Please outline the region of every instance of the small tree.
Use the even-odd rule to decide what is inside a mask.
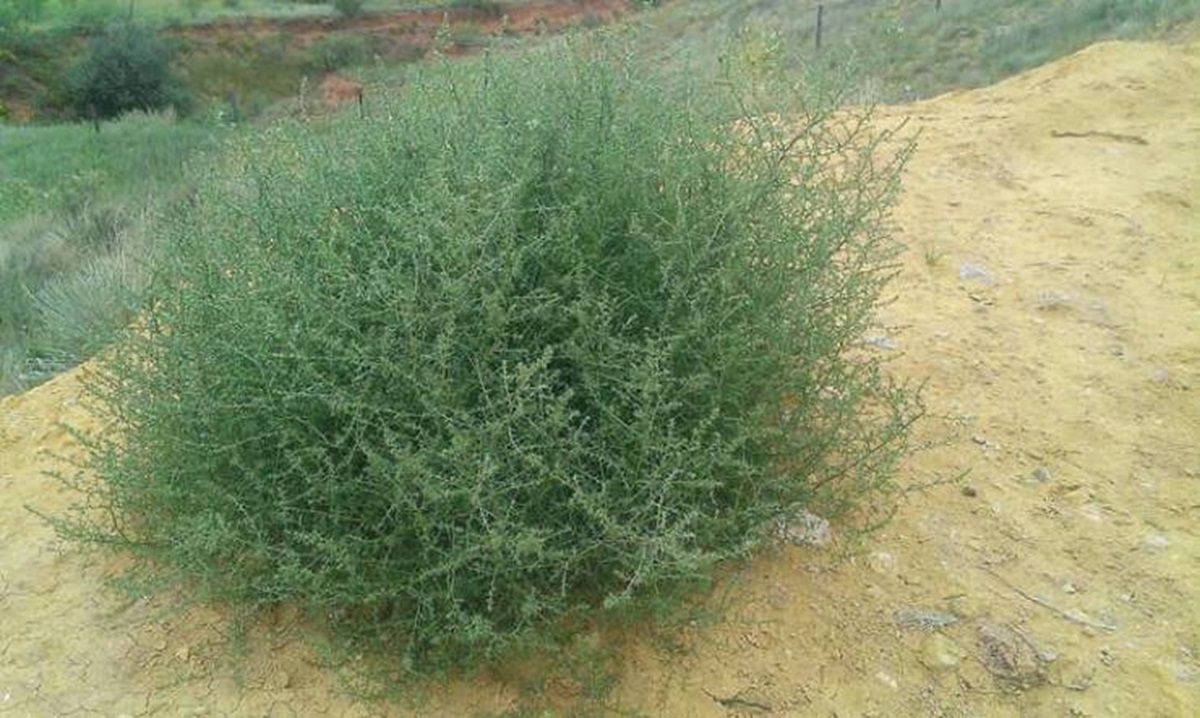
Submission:
[[[85,52],[72,69],[69,79],[69,89],[75,109],[81,116],[103,119],[115,117],[132,110],[150,111],[181,104],[183,97],[180,86],[171,69],[173,51],[167,44],[145,29],[132,24],[120,24],[112,27],[103,34],[93,39]]]

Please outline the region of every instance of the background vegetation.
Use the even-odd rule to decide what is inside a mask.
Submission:
[[[104,343],[111,329],[121,326],[134,306],[138,269],[150,260],[151,243],[145,241],[142,225],[155,208],[181,191],[179,186],[187,158],[198,151],[214,147],[231,129],[216,122],[181,122],[169,114],[156,115],[132,114],[96,133],[89,125],[0,128],[0,253],[0,394],[24,388],[80,361]]]
[[[737,0],[692,0],[668,4],[651,17],[652,31],[645,36],[645,50],[674,60],[685,57],[693,70],[714,77],[718,70],[711,48],[724,39],[752,29],[761,36],[758,52],[786,65],[798,67],[818,61],[855,68],[863,98],[870,101],[909,101],[955,88],[981,86],[1070,53],[1099,40],[1166,35],[1200,18],[1200,0],[944,0],[938,13],[932,0],[825,0],[823,47],[819,54],[815,47],[816,3],[744,2]]]
[[[344,14],[337,6],[347,0],[10,0],[9,4],[0,9],[0,27],[24,24],[39,30],[58,28],[92,29],[101,28],[116,21],[132,21],[155,26],[213,22],[217,20],[256,17],[279,19],[314,17],[332,17]],[[456,4],[459,0],[353,0],[363,12],[405,10]],[[492,4],[503,5],[505,0],[498,0]]]

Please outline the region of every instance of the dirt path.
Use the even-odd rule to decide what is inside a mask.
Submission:
[[[644,639],[623,645],[624,664],[605,702],[625,714],[697,716],[754,715],[904,715],[1189,716],[1200,711],[1200,168],[1200,45],[1104,44],[997,86],[885,111],[885,120],[906,117],[923,133],[896,219],[911,250],[876,344],[895,354],[895,372],[927,383],[930,417],[919,433],[933,447],[904,462],[900,478],[909,486],[896,519],[848,560],[836,550],[790,547],[754,562],[729,584],[726,620],[681,631],[674,650]],[[353,705],[306,646],[294,621],[284,614],[256,628],[242,672],[212,658],[228,620],[214,609],[163,614],[163,601],[123,603],[100,588],[110,563],[54,550],[51,534],[23,505],[54,513],[69,500],[39,473],[72,445],[57,420],[88,424],[77,402],[78,376],[67,375],[30,393],[0,403],[0,715],[51,715],[87,711],[108,715],[487,715],[514,709],[539,696],[529,674],[454,683],[417,706]],[[560,680],[540,693],[565,702],[590,686]]]

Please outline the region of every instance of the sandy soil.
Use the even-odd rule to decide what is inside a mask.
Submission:
[[[885,119],[908,117],[923,135],[896,218],[911,250],[875,343],[893,355],[897,374],[927,383],[930,416],[917,433],[930,447],[903,462],[900,479],[907,485],[896,520],[855,548],[841,536],[823,548],[788,546],[747,566],[726,584],[723,619],[682,628],[673,643],[625,637],[619,670],[602,703],[583,704],[592,712],[625,715],[914,715],[1186,716],[1200,713],[1200,213],[1200,45],[1105,44],[996,86],[884,111]],[[294,619],[282,614],[255,626],[241,667],[216,658],[229,619],[213,608],[170,611],[166,600],[124,602],[101,586],[113,563],[56,549],[51,532],[23,506],[59,512],[71,499],[40,473],[73,445],[58,421],[89,424],[78,403],[77,373],[0,403],[0,715],[403,715],[484,715],[517,710],[542,695],[564,705],[596,685],[561,679],[539,690],[529,670],[456,682],[414,704],[357,704],[338,689],[336,672],[320,666]]]

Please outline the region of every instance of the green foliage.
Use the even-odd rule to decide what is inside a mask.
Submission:
[[[882,485],[909,418],[904,394],[887,386],[872,355],[855,349],[869,323],[894,250],[881,226],[903,156],[885,161],[867,125],[816,103],[795,130],[751,113],[726,92],[676,93],[631,56],[586,45],[468,64],[440,64],[415,75],[400,100],[361,120],[278,127],[247,141],[160,231],[171,248],[151,280],[139,325],[105,356],[89,388],[112,432],[93,438],[89,507],[59,527],[67,536],[119,545],[193,584],[197,596],[250,603],[298,602],[338,624],[345,636],[384,640],[419,668],[471,661],[546,634],[566,619],[668,597],[705,580],[714,565],[756,547],[773,523],[807,504],[835,514]]]
[[[130,196],[143,196],[179,181],[188,156],[217,144],[216,128],[174,118],[169,113],[149,114],[134,113],[106,126],[98,134],[89,127],[77,124],[45,126],[0,126],[0,178],[0,230],[30,214],[61,215],[73,206],[121,203]]]
[[[26,223],[0,234],[0,395],[23,388],[74,365],[102,347],[133,314],[141,267],[131,260],[130,220],[119,208],[88,204],[67,208],[57,218]]]
[[[183,104],[183,92],[171,70],[172,48],[151,32],[137,25],[127,23],[116,25],[94,39],[72,69],[70,85],[75,108],[81,117],[112,118],[133,110],[150,111]]]
[[[350,18],[358,16],[361,12],[364,4],[364,0],[333,0],[333,6],[335,10],[341,17]]]
[[[504,13],[504,7],[503,3],[496,0],[452,0],[451,5],[453,7],[468,9],[485,15],[498,16]]]
[[[130,319],[141,270],[150,250],[139,229],[144,208],[181,176],[185,158],[214,143],[216,129],[167,117],[132,114],[106,126],[101,134],[79,124],[42,127],[0,127],[0,178],[0,293],[0,394],[22,389],[86,358]]]
[[[41,17],[45,4],[45,0],[8,0],[0,5],[0,33],[37,21]]]
[[[824,3],[822,56],[831,64],[856,66],[868,100],[905,101],[962,87],[984,85],[1106,39],[1156,37],[1179,25],[1200,19],[1200,0],[946,0],[938,13],[930,0],[830,0]],[[717,60],[712,50],[726,38],[745,32],[767,29],[779,39],[782,63],[796,67],[813,64],[817,55],[814,45],[816,11],[814,3],[799,11],[795,4],[778,0],[750,3],[737,0],[692,0],[667,4],[653,15],[652,27],[645,37],[647,51],[685,62],[691,71],[715,77]]]
[[[0,32],[0,97],[4,97],[11,107],[35,108],[38,117],[50,119],[68,117],[70,113],[65,77],[70,65],[70,57],[79,42],[66,31],[38,32],[23,31]]]
[[[374,36],[350,32],[330,33],[312,44],[308,49],[309,59],[307,64],[310,70],[317,72],[330,72],[369,61],[378,42]]]

